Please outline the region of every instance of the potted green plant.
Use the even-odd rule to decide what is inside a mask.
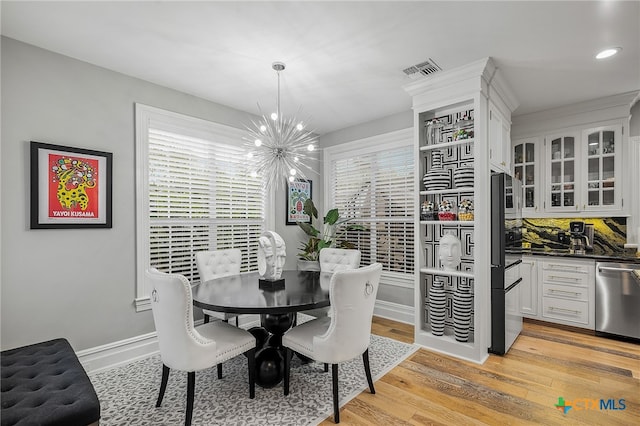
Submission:
[[[322,232],[314,226],[314,222],[318,222],[318,211],[310,197],[305,201],[302,212],[311,217],[311,223],[301,222],[297,222],[298,226],[304,231],[308,238],[301,246],[301,250],[298,254],[298,269],[303,270],[319,270],[319,254],[321,249],[329,247],[352,249],[356,246],[345,238],[347,231],[360,230],[367,230],[361,225],[352,224],[346,225],[353,218],[341,218],[337,208],[329,210],[323,219]]]

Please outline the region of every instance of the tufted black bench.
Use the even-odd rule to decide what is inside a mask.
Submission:
[[[2,426],[18,425],[22,426],[33,425],[85,426],[98,423],[100,416],[100,404],[91,382],[68,341],[61,338],[0,352],[1,364],[1,407],[0,418]]]

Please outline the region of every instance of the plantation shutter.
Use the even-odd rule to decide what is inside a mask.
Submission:
[[[414,266],[413,224],[414,202],[414,171],[413,149],[411,145],[360,154],[357,150],[342,154],[331,161],[330,191],[331,205],[339,209],[341,216],[353,218],[351,222],[364,225],[368,231],[349,231],[347,240],[356,244],[362,255],[361,260],[363,265],[378,262],[382,263],[386,271],[411,274]]]
[[[150,266],[165,272],[183,274],[192,282],[199,280],[195,260],[195,253],[199,251],[230,248],[240,248],[242,252],[242,271],[257,270],[257,241],[265,226],[265,193],[261,181],[257,178],[252,178],[245,172],[245,155],[241,146],[216,141],[222,138],[212,134],[208,137],[190,136],[188,131],[165,130],[167,126],[151,121],[148,132],[148,166],[149,246]]]

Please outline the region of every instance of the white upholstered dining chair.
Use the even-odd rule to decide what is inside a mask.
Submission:
[[[359,268],[360,264],[361,254],[359,250],[355,249],[323,248],[319,254],[319,258],[320,268],[322,272],[330,272],[332,273],[340,270],[353,269]]]
[[[359,250],[353,249],[323,248],[319,254],[319,262],[321,272],[327,272],[332,273],[340,270],[355,269],[360,266],[361,254]],[[327,316],[329,311],[329,307],[325,307],[304,311],[303,313],[317,318]]]
[[[235,275],[240,273],[242,257],[240,249],[232,248],[234,249],[227,249],[208,251],[201,251],[196,253],[196,263],[201,282],[204,282],[216,278],[229,275]],[[203,309],[204,317],[204,323],[208,323],[211,317],[219,319],[228,322],[229,319],[236,317],[236,325],[238,325],[238,314],[211,311]]]
[[[156,269],[148,269],[145,274],[151,289],[151,303],[163,367],[161,384],[156,407],[160,407],[166,388],[171,369],[187,372],[187,397],[185,425],[191,425],[195,387],[195,372],[210,368],[242,354],[246,354],[248,359],[249,397],[253,399],[255,395],[255,354],[256,338],[247,331],[220,321],[213,322],[194,327],[193,322],[193,311],[191,287],[189,282],[183,275],[162,273]]]
[[[332,365],[334,421],[339,424],[338,364],[352,359],[361,355],[370,392],[375,393],[369,365],[368,349],[370,340],[372,317],[382,269],[380,262],[359,269],[338,271],[332,275],[329,292],[331,316],[315,319],[292,328],[283,335],[282,344],[286,349],[284,375],[284,394],[289,395],[290,373],[290,363],[293,351],[318,362]]]

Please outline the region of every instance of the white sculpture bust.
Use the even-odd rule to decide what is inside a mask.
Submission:
[[[445,271],[456,271],[457,268],[461,261],[461,241],[453,235],[449,234],[445,234],[439,241],[439,255],[442,266]]]
[[[280,235],[272,231],[264,231],[259,238],[258,247],[258,272],[263,279],[276,280],[281,277],[286,257],[286,246],[284,241]]]

